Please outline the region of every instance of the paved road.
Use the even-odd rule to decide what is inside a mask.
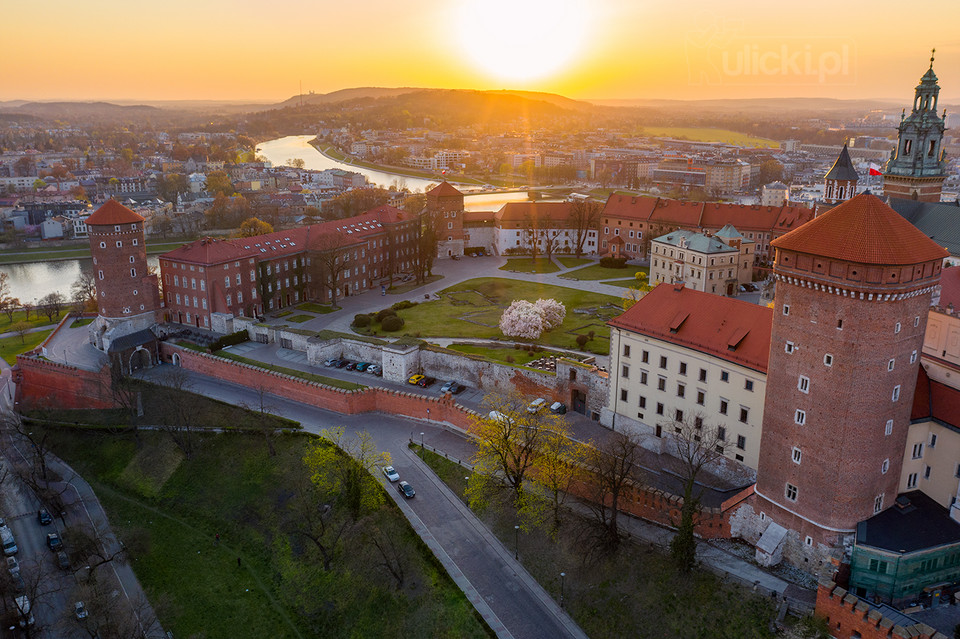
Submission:
[[[299,421],[307,432],[319,433],[323,428],[341,425],[349,432],[367,431],[372,435],[379,449],[390,453],[395,467],[403,478],[415,486],[418,495],[412,500],[402,500],[395,490],[389,490],[401,509],[500,638],[551,639],[565,637],[586,637],[583,633],[543,588],[514,560],[512,555],[462,503],[406,446],[422,432],[427,443],[438,444],[456,436],[440,426],[428,422],[380,414],[347,416],[276,397],[271,397],[272,412]],[[192,391],[234,404],[254,401],[249,388],[188,372]],[[146,379],[161,382],[169,364],[142,372]]]

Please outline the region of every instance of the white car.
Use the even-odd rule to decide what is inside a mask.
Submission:
[[[394,482],[399,481],[400,477],[396,470],[391,466],[384,466],[382,471],[386,477],[390,482]]]
[[[531,414],[535,414],[547,406],[547,401],[543,398],[537,398],[530,403],[527,408],[527,412]]]
[[[88,616],[88,612],[85,607],[83,601],[76,601],[75,604],[75,615],[78,620],[82,620]]]

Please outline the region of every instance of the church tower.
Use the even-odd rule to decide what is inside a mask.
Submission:
[[[849,154],[847,145],[845,144],[833,166],[824,178],[825,184],[824,201],[829,204],[839,204],[855,196],[858,179],[858,175]]]
[[[892,505],[896,497],[931,294],[939,283],[942,260],[948,253],[872,194],[861,194],[835,207],[805,225],[773,241],[776,288],[767,385],[756,488],[758,517],[792,532],[793,558],[831,555],[854,532],[858,523]]]
[[[93,273],[97,289],[98,318],[90,325],[91,340],[97,348],[107,351],[112,339],[151,327],[155,322],[155,315],[160,306],[158,285],[156,275],[148,275],[143,217],[112,199],[98,208],[86,221],[93,263]]]
[[[444,180],[440,185],[426,192],[427,201],[426,212],[430,217],[437,237],[437,257],[463,256],[465,239],[463,228],[464,194]]]
[[[946,164],[942,143],[945,128],[946,110],[941,117],[937,113],[939,90],[938,79],[932,68],[934,59],[932,54],[929,68],[916,88],[912,111],[909,116],[903,115],[898,129],[899,133],[897,148],[893,151],[884,171],[884,195],[888,197],[939,203],[943,183],[946,176]]]

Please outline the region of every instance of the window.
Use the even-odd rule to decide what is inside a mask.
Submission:
[[[241,274],[237,273],[235,277],[235,282],[238,286],[242,284],[242,278]]]
[[[648,384],[648,373],[645,371],[641,371],[640,378],[640,383],[644,385]]]
[[[100,242],[100,248],[105,248],[106,246],[105,242]]]
[[[914,364],[916,362],[917,358],[917,351],[913,350],[911,354],[910,360],[910,364]]]
[[[663,356],[660,357],[660,362],[659,366],[662,370],[667,368],[667,357]]]
[[[649,353],[647,350],[643,350],[642,353],[641,359],[642,363],[649,363]]]
[[[699,372],[699,381],[704,382],[708,381],[707,380],[707,373],[706,369],[701,368]]]
[[[909,473],[907,481],[907,488],[911,489],[916,488],[918,481],[918,473]]]
[[[630,345],[624,345],[623,348],[623,356],[625,357],[629,357],[630,355]]]
[[[797,501],[798,492],[798,488],[790,483],[787,483],[785,489],[785,496],[788,500],[793,501]]]
[[[720,378],[722,382],[729,382],[729,373],[726,371],[721,371]]]
[[[892,401],[896,402],[897,401],[899,400],[901,387],[900,385],[896,385],[894,388],[892,395]]]
[[[888,372],[893,371],[895,366],[895,359],[890,359],[888,362],[887,368]]]
[[[897,322],[895,325],[895,331],[894,329],[895,334],[899,333],[900,332],[902,327],[900,322]]]
[[[720,413],[726,415],[728,411],[728,401],[721,398],[720,403]]]
[[[924,469],[924,478],[925,480],[929,480],[931,475],[931,468],[928,464]]]
[[[679,374],[685,376],[686,376],[687,372],[687,364],[683,362],[681,362],[679,366]]]
[[[930,436],[929,447],[933,449],[936,445],[937,441],[937,435],[935,434],[931,434]]]
[[[833,357],[832,354],[827,353],[829,354],[825,354],[823,359],[824,365],[829,366],[827,367],[832,366],[833,361]]]
[[[104,279],[103,272],[104,271],[100,270],[98,272],[98,279],[102,280]]]
[[[697,404],[702,406],[705,402],[705,392],[701,390],[698,390],[697,395]]]
[[[677,396],[681,398],[685,398],[685,385],[683,384],[679,384],[678,382],[677,389]]]
[[[622,369],[621,374],[622,378],[626,379],[629,378],[629,366],[625,365],[622,365]]]
[[[958,463],[955,472],[955,477],[960,478],[960,463]]]
[[[133,245],[136,246],[138,245],[138,239],[133,239],[132,242]]]
[[[119,232],[121,231],[121,227],[119,225],[115,225],[115,232]]]
[[[794,447],[792,450],[792,461],[797,464],[801,464],[802,453],[799,447]]]
[[[123,247],[122,246],[122,242],[121,241],[117,241],[116,243],[116,247],[119,248]]]
[[[785,344],[784,349],[787,354],[791,354],[794,352],[795,348],[795,344],[791,341],[787,341]]]
[[[643,396],[639,396],[638,404],[639,408],[646,408],[646,398]]]
[[[923,454],[923,443],[914,443],[912,450],[912,459],[918,459],[922,458]]]
[[[754,388],[754,382],[751,380],[746,380],[745,383],[745,390],[753,392]]]
[[[885,474],[888,472],[889,468],[889,459],[885,459],[882,463],[881,468],[881,474]]]
[[[784,303],[782,311],[784,316],[788,316],[790,313],[790,306]]]
[[[623,401],[627,401],[628,399],[628,391],[625,389],[621,389],[620,396],[620,400]]]
[[[810,380],[808,377],[801,375],[798,381],[798,388],[801,392],[805,393],[809,393]]]
[[[813,538],[810,536],[806,536],[805,539],[805,545],[812,547],[813,543]]]
[[[806,417],[805,411],[801,409],[797,409],[795,412],[795,423],[799,425],[804,425]]]
[[[665,391],[666,378],[662,377],[658,377],[658,390],[661,391]]]
[[[919,326],[920,318],[919,316],[916,316],[914,322],[914,327],[918,327]]]
[[[661,417],[664,413],[664,407],[662,403],[658,403],[657,406],[656,411],[657,415],[661,415]]]
[[[684,414],[682,410],[676,408],[675,413],[675,421],[680,422],[682,422],[684,418]]]
[[[837,324],[837,330],[842,330],[843,326],[843,321],[842,319],[838,319]]]
[[[875,514],[881,511],[883,507],[883,503],[884,495],[880,493],[875,499],[873,512]]]
[[[229,288],[230,286],[230,280],[229,276],[226,276],[224,279],[225,284],[225,288]]]
[[[748,423],[749,410],[745,407],[741,407],[740,410],[739,421],[743,423]]]
[[[742,435],[738,435],[737,438],[737,445],[736,443],[737,448],[741,450],[745,450],[746,442],[746,438]]]
[[[893,419],[887,420],[885,427],[885,436],[886,434],[888,436],[892,434],[893,426],[893,420],[891,420]]]
[[[726,441],[726,431],[725,427],[719,426],[721,427],[717,427],[717,439],[720,441]],[[958,465],[958,472],[960,472],[960,465]]]

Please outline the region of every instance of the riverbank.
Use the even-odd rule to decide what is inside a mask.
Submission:
[[[31,248],[24,248],[14,251],[5,248],[0,255],[0,265],[27,264],[42,261],[64,261],[91,258],[89,246],[77,245],[68,247],[54,248],[39,247]],[[193,240],[182,240],[173,242],[147,243],[146,251],[148,255],[162,254],[175,249]]]

